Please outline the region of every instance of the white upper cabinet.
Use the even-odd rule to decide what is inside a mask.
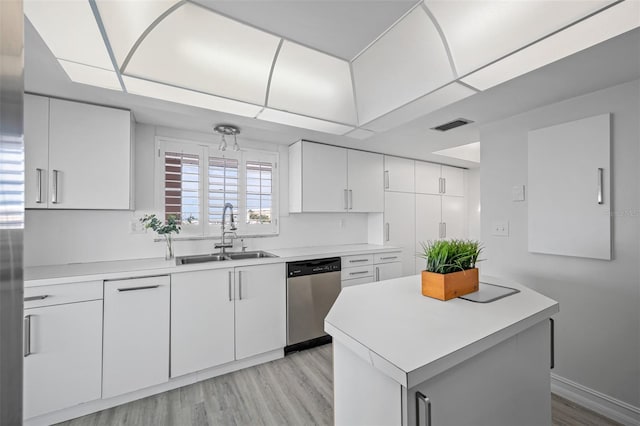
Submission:
[[[132,208],[132,136],[131,115],[129,111],[32,95],[25,95],[25,207],[30,208],[124,210]]]
[[[359,120],[360,124],[364,124],[388,112],[412,101],[450,82],[455,78],[442,40],[436,28],[422,7],[417,7],[406,16],[352,62]]]
[[[131,205],[132,160],[131,129],[131,116],[129,111],[56,99],[50,99],[49,145],[49,161],[50,181],[49,208],[64,209],[129,209]]]
[[[289,166],[290,212],[383,212],[382,159],[381,155],[304,141],[300,141],[289,147]]]
[[[419,161],[416,161],[415,167],[416,193],[429,194],[435,194],[455,196],[465,196],[465,173],[464,169]]]
[[[401,249],[400,259],[402,263],[402,276],[413,275],[415,268],[415,242],[416,238],[415,225],[415,194],[411,193],[391,192],[386,192],[385,197],[384,228],[384,243]]]
[[[398,157],[384,156],[384,188],[388,191],[415,193],[415,161]]]
[[[48,179],[49,173],[48,169],[49,121],[49,98],[35,95],[25,94],[24,99],[24,130],[25,152],[25,208],[46,208],[48,200]]]
[[[356,212],[382,212],[384,208],[383,173],[383,156],[379,154],[353,150],[348,150],[348,165],[349,211]]]

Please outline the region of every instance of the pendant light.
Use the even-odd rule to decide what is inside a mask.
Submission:
[[[239,145],[237,141],[237,134],[241,133],[237,127],[232,125],[221,124],[214,127],[214,132],[215,132],[221,135],[221,141],[218,148],[220,151],[224,151],[227,149],[227,145],[226,136],[234,136],[234,143],[232,149],[235,151],[240,151]]]

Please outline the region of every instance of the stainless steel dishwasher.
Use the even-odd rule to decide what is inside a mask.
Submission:
[[[337,297],[341,289],[341,261],[339,257],[287,263],[287,347],[285,347],[285,353],[299,350],[329,342],[331,338],[324,331],[324,320]]]

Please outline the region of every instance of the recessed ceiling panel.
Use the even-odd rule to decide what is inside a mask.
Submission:
[[[589,0],[555,1],[524,0],[518,1],[488,0],[481,1],[473,0],[425,0],[425,4],[430,10],[441,27],[449,45],[458,74],[462,76],[477,69],[586,16],[611,3],[613,0]]]
[[[414,10],[362,54],[354,60],[353,66],[358,112],[360,123],[366,123],[434,90],[443,85],[452,81],[454,77],[443,42],[434,25],[423,9],[419,7]]]
[[[168,16],[153,29],[140,45],[124,71],[128,75],[147,78],[159,82],[164,82],[181,87],[257,104],[263,104],[266,93],[267,83],[275,52],[279,43],[279,38],[223,17],[194,4],[186,3]]]
[[[113,70],[113,66],[89,3],[88,1],[61,1],[27,0],[24,3],[24,12],[56,58],[101,68]]]
[[[354,127],[341,124],[290,113],[267,108],[265,108],[256,118],[263,120],[291,126],[333,134],[342,135],[352,130]]]
[[[71,80],[75,82],[104,88],[121,91],[122,89],[115,71],[111,71],[86,65],[76,63],[63,60],[58,61]]]
[[[255,117],[262,107],[193,91],[179,88],[127,76],[122,76],[127,92],[156,99],[183,104],[216,111],[221,111],[227,113],[248,117]]]
[[[271,81],[268,102],[269,107],[333,121],[356,124],[356,115],[349,63],[345,61],[294,43],[284,41],[277,58]]]
[[[479,89],[484,90],[556,61],[640,26],[640,1],[624,1],[531,46],[499,61],[466,77],[463,81]],[[637,57],[640,49],[635,52]]]
[[[145,0],[139,1],[103,0],[96,0],[97,6],[118,65],[121,66],[127,55],[138,39],[153,22],[171,7],[179,1],[177,0],[157,0],[151,1]]]
[[[196,0],[196,2],[230,17],[276,34],[290,40],[331,54],[344,59],[351,60],[360,52],[416,4],[416,0],[337,1],[299,0],[294,1],[270,0],[246,0],[240,1],[218,0]]]

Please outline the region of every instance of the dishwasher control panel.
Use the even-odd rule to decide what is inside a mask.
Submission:
[[[287,263],[287,275],[289,278],[299,276],[311,275],[332,272],[337,272],[341,271],[341,260],[338,256],[333,258]]]

